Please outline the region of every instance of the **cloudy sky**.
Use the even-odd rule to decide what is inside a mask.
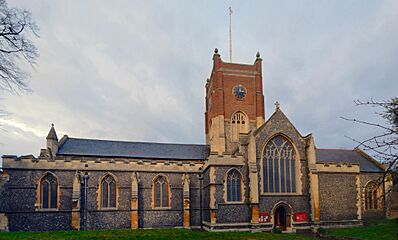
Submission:
[[[211,71],[213,50],[217,46],[223,59],[228,61],[228,6],[233,7],[233,62],[252,63],[258,50],[263,58],[264,90],[266,105],[266,119],[274,110],[274,102],[279,100],[282,109],[303,135],[313,132],[318,147],[351,148],[356,145],[344,136],[350,136],[360,139],[373,135],[373,131],[340,119],[340,116],[355,117],[377,121],[374,109],[355,107],[353,103],[355,99],[387,99],[398,95],[398,1],[363,0],[319,1],[149,1],[26,1],[9,1],[10,6],[21,7],[31,11],[40,29],[40,38],[34,39],[40,55],[36,69],[29,68],[31,93],[19,95],[0,92],[0,106],[9,112],[9,117],[0,121],[0,154],[37,154],[45,145],[45,137],[53,122],[60,139],[65,133],[72,137],[186,143],[204,143],[204,84]]]

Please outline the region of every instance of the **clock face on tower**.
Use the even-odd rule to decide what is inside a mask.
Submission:
[[[245,96],[247,92],[246,88],[243,86],[239,84],[240,85],[236,85],[233,89],[233,93],[234,95],[238,100],[242,100]]]

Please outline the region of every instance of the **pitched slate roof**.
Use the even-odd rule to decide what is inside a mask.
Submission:
[[[60,147],[57,154],[62,155],[88,156],[109,157],[118,157],[141,158],[164,159],[196,160],[204,160],[209,156],[210,150],[209,145],[181,144],[158,143],[148,142],[132,142],[122,141],[100,140],[89,139],[67,138],[65,142]]]
[[[362,154],[356,150],[334,149],[316,149],[316,156],[317,162],[322,163],[340,162],[341,163],[360,163],[360,172],[384,172],[378,165],[367,158]]]

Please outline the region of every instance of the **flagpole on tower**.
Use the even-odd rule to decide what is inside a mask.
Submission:
[[[229,45],[230,49],[229,48],[230,55],[230,61],[232,64],[232,31],[231,27],[232,29],[231,23],[232,25],[232,14],[233,12],[231,7],[229,7],[229,15],[230,19],[228,20],[230,20],[229,25],[229,43],[230,47]]]

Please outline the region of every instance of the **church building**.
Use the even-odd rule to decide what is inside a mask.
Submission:
[[[277,102],[272,115],[265,119],[262,68],[262,60],[258,52],[253,64],[225,63],[215,48],[211,73],[205,84],[205,131],[206,145],[145,142],[114,141],[98,139],[86,139],[66,135],[59,139],[53,124],[48,134],[46,145],[37,157],[32,155],[22,156],[2,155],[3,168],[0,174],[0,230],[21,231],[160,228],[169,227],[200,228],[210,231],[270,231],[277,226],[286,233],[321,227],[360,225],[366,219],[385,218],[383,186],[390,185],[381,181],[386,168],[360,149],[322,149],[316,147],[316,142],[312,134],[302,135],[289,120]]]

